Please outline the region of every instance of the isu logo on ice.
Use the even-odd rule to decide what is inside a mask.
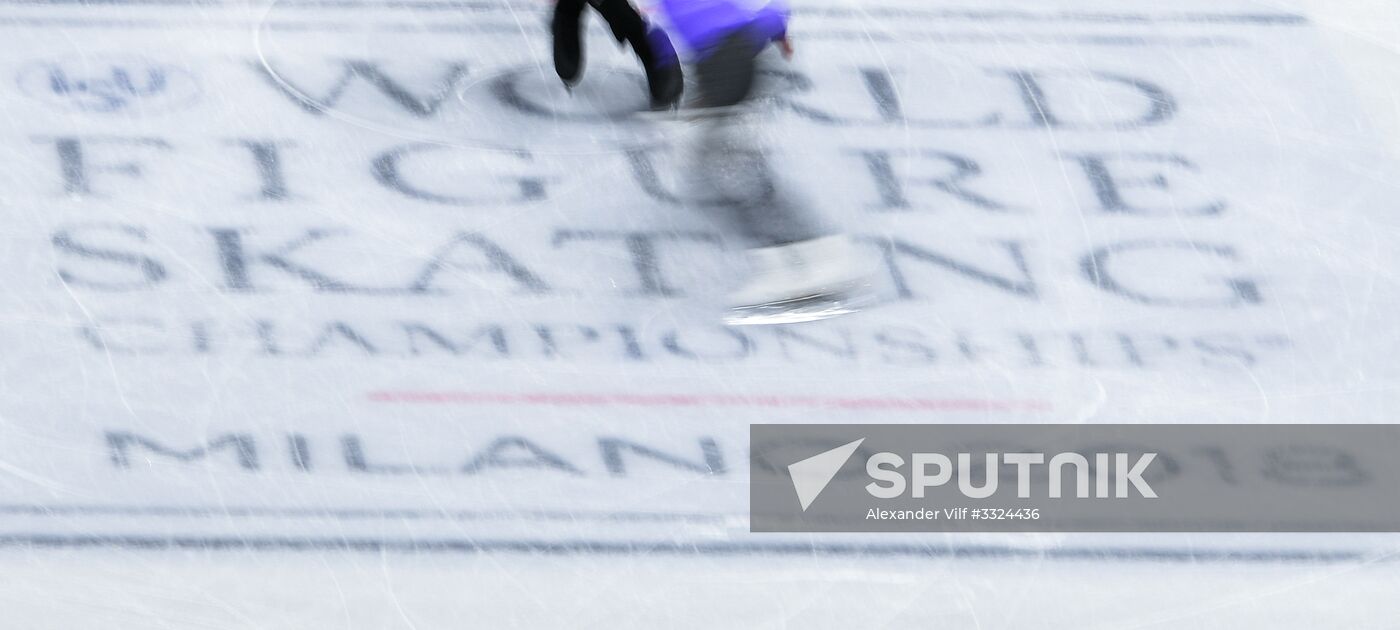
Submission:
[[[914,452],[909,459],[892,452],[879,452],[868,457],[865,464],[866,474],[872,481],[863,487],[870,496],[881,499],[924,498],[928,489],[944,486],[952,482],[956,471],[956,488],[962,496],[972,499],[984,499],[997,494],[1003,465],[1014,468],[1017,498],[1030,498],[1032,491],[1031,479],[1037,467],[1045,466],[1049,481],[1045,489],[1047,499],[1063,498],[1061,481],[1072,480],[1075,498],[1128,498],[1131,489],[1144,498],[1158,498],[1156,493],[1142,476],[1156,458],[1157,453],[1145,453],[1133,460],[1128,453],[1095,453],[1091,458],[1079,453],[1059,453],[1049,457],[1042,453],[985,453],[982,465],[987,472],[980,486],[975,483],[978,471],[971,453],[957,453],[953,457],[940,453]],[[832,481],[865,440],[860,439],[792,464],[788,468],[801,508],[805,512]]]
[[[44,102],[71,110],[98,113],[145,114],[162,113],[188,107],[198,99],[201,90],[193,74],[182,69],[136,57],[102,58],[88,57],[75,57],[29,64],[19,75],[18,84],[25,93]]]

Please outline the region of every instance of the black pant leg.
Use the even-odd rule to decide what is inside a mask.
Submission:
[[[760,52],[743,30],[729,34],[712,49],[705,51],[695,65],[701,107],[728,107],[737,105],[747,100],[753,91],[757,72],[757,56]]]
[[[679,100],[683,86],[683,75],[678,61],[668,41],[664,40],[665,35],[658,33],[654,35],[664,39],[658,43],[653,41],[647,22],[629,0],[588,0],[589,4],[594,7],[608,24],[612,33],[619,42],[630,45],[645,70],[653,108],[670,107]],[[666,50],[658,50],[657,45],[664,45]]]
[[[580,77],[583,67],[583,54],[581,33],[584,8],[587,4],[586,0],[557,0],[551,22],[551,31],[553,42],[554,65],[559,78],[569,84],[575,83]]]

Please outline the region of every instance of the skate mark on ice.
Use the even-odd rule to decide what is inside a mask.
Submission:
[[[944,8],[922,9],[903,6],[877,5],[857,9],[841,6],[804,5],[793,8],[794,15],[842,19],[866,19],[874,17],[899,21],[994,23],[1116,25],[1152,25],[1286,27],[1311,25],[1307,16],[1290,12],[1186,11],[1144,12],[1140,11],[1109,11],[1033,10],[1010,8]],[[485,2],[454,0],[410,2],[374,2],[363,0],[281,0],[277,3],[288,8],[332,12],[355,12],[369,9],[388,12],[413,13],[449,12],[476,14],[536,12],[543,15],[547,10],[542,3]],[[47,7],[137,6],[203,10],[220,8],[243,9],[246,5],[239,2],[216,0],[0,0],[0,6]]]
[[[522,521],[550,521],[573,522],[581,521],[646,523],[650,522],[723,523],[747,517],[743,515],[735,515],[670,512],[572,510],[568,511],[534,510],[503,511],[461,510],[447,508],[431,510],[390,508],[386,509],[358,508],[283,508],[248,506],[106,505],[0,505],[0,515],[63,517],[68,516],[164,517],[171,518],[261,518],[284,519],[323,518],[338,520],[373,520]]]
[[[519,30],[510,24],[440,22],[429,24],[387,21],[368,22],[355,26],[329,21],[276,21],[254,22],[239,20],[189,22],[138,18],[106,19],[100,18],[0,17],[0,27],[41,28],[107,28],[205,31],[216,28],[245,31],[261,28],[271,31],[305,33],[355,33],[374,31],[402,34],[468,34],[491,35],[514,34]],[[1116,47],[1171,47],[1190,48],[1243,47],[1250,44],[1246,39],[1227,36],[1179,36],[1105,33],[1097,34],[1044,34],[1011,32],[915,31],[890,31],[875,33],[845,29],[810,27],[802,29],[803,40],[898,42],[916,41],[930,43],[998,46],[1010,44],[1059,44]],[[527,35],[544,39],[546,30],[526,25]]]
[[[369,401],[383,403],[563,406],[704,407],[808,408],[874,411],[1004,411],[1009,412],[1050,411],[1054,408],[1048,401],[941,398],[843,397],[786,395],[669,394],[589,393],[527,393],[391,390],[367,393]]]
[[[1090,561],[1270,564],[1375,564],[1396,562],[1396,554],[1353,551],[1275,549],[1204,549],[1185,547],[1137,548],[1102,546],[1079,546],[1039,549],[992,545],[954,545],[697,541],[494,539],[490,538],[406,539],[345,537],[333,538],[236,536],[82,535],[13,534],[0,536],[0,547],[47,548],[111,548],[147,551],[186,550],[217,551],[322,551],[391,552],[419,554],[500,552],[539,555],[596,555],[609,556],[664,555],[704,557],[747,556],[816,556],[876,558],[895,557],[1021,561]]]

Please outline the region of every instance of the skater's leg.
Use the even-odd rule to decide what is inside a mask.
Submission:
[[[840,303],[867,275],[850,239],[831,231],[812,208],[779,182],[763,147],[764,128],[748,104],[762,89],[758,40],[741,31],[725,39],[704,55],[695,68],[702,107],[718,114],[706,117],[694,144],[692,171],[696,187],[702,190],[702,203],[748,241],[752,274],[748,281],[729,296],[730,305],[740,310],[807,299],[834,300]],[[822,308],[823,317],[850,310]]]
[[[772,169],[762,141],[765,132],[755,121],[756,115],[741,111],[757,88],[759,50],[744,33],[735,33],[724,40],[698,62],[695,67],[701,107],[724,112],[707,118],[699,130],[691,156],[692,184],[705,205],[752,246],[764,247],[808,240],[829,234],[818,217],[801,203],[791,190],[781,185]]]
[[[736,32],[725,38],[712,49],[707,51],[696,63],[694,68],[700,94],[697,104],[703,108],[730,108],[745,102],[751,96],[757,77],[759,48],[741,32]]]
[[[815,212],[779,183],[766,155],[752,143],[762,135],[758,125],[744,121],[753,115],[732,113],[706,120],[695,146],[693,184],[700,190],[699,202],[709,213],[746,241],[751,274],[746,282],[727,296],[731,307],[742,308],[821,296],[833,300],[857,285],[866,273],[848,237],[833,234]]]
[[[829,233],[817,216],[805,208],[787,188],[782,186],[770,165],[769,156],[753,140],[763,132],[742,114],[728,114],[703,120],[690,157],[691,187],[699,205],[723,224],[727,230],[740,236],[748,247],[767,247],[813,239]]]
[[[573,85],[579,80],[583,69],[583,52],[581,38],[583,11],[586,4],[585,0],[557,0],[551,22],[551,32],[553,43],[553,59],[556,72],[560,79],[567,85]]]
[[[678,57],[668,37],[662,30],[652,27],[637,11],[628,0],[590,0],[595,8],[607,22],[618,41],[630,44],[643,66],[647,78],[652,108],[664,109],[672,106],[678,101],[683,88],[683,77]]]

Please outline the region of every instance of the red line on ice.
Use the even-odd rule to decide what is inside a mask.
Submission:
[[[402,391],[373,391],[367,396],[372,402],[393,403],[538,405],[543,406],[593,406],[819,408],[891,411],[1047,411],[1052,408],[1048,402],[1032,400],[1015,400],[900,398],[867,397],[853,398],[809,396],[698,394],[556,393],[515,393],[448,391]]]

